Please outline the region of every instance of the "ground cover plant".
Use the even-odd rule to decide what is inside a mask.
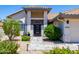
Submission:
[[[0,54],[16,54],[17,52],[18,46],[19,48],[18,44],[14,43],[16,42],[10,41],[1,41],[0,44]]]
[[[71,50],[68,48],[61,48],[63,49],[59,48],[55,48],[53,49],[48,51],[44,51],[45,54],[79,54],[79,50]]]

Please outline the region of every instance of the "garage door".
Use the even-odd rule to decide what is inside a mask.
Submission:
[[[70,41],[73,42],[79,42],[79,21],[70,21],[70,31],[71,35],[70,33],[71,39]]]

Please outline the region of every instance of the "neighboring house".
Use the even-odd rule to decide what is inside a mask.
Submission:
[[[63,33],[63,36],[61,40],[63,40],[65,42],[79,42],[79,9],[76,9],[65,12],[64,13],[60,15],[61,14],[57,14],[49,13],[51,10],[52,9],[45,6],[30,6],[28,7],[24,7],[23,10],[17,12],[13,14],[8,16],[7,18],[11,18],[17,20],[19,20],[21,23],[21,29],[20,34],[22,35],[28,33],[29,31],[31,35],[29,36],[34,37],[39,37],[37,36],[42,37],[46,36],[44,34],[44,28],[47,27],[48,24],[50,23],[54,24],[62,29]],[[62,16],[62,17],[59,16],[63,15]],[[62,19],[63,22],[61,22]]]

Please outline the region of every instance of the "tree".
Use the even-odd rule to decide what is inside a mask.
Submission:
[[[51,40],[59,40],[62,35],[62,33],[61,29],[57,27],[52,24],[51,24],[47,26],[44,31],[45,35]]]
[[[8,36],[10,40],[14,39],[14,37],[18,36],[20,33],[20,25],[19,21],[18,21],[14,19],[6,19],[3,23],[3,27],[4,33]]]

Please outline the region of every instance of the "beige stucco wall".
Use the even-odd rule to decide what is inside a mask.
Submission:
[[[12,18],[16,20],[22,21],[22,23],[25,23],[26,15],[27,14],[23,11],[21,12],[20,12],[16,14],[11,17]]]
[[[63,41],[66,42],[79,42],[79,18],[65,18],[64,27],[64,35],[63,38],[64,36]],[[69,24],[66,23],[67,20],[69,20]]]

